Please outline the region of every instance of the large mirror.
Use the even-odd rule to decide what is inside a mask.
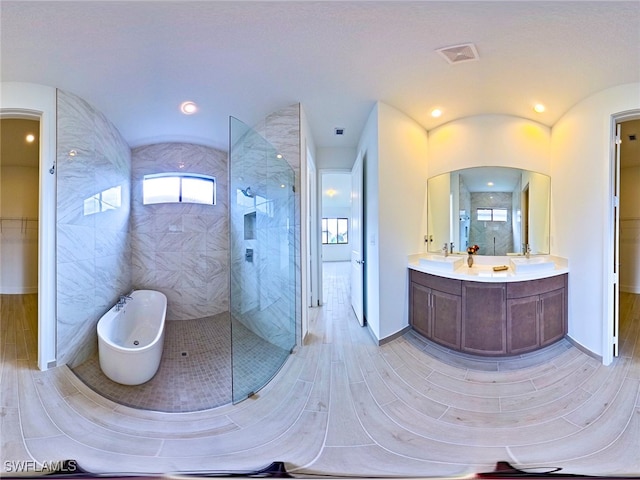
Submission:
[[[428,216],[427,251],[439,254],[446,243],[450,253],[466,252],[468,246],[479,245],[479,255],[517,255],[525,253],[528,244],[531,254],[549,254],[550,194],[550,177],[536,172],[506,167],[477,167],[455,171],[429,178],[427,208]]]

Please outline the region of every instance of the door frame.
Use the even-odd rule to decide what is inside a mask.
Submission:
[[[56,191],[56,140],[57,136],[56,123],[56,88],[34,84],[11,82],[3,82],[1,86],[0,118],[22,118],[40,120],[39,184],[38,270],[38,357],[37,364],[40,371],[56,366]]]
[[[306,255],[309,269],[307,275],[307,307],[312,307],[319,306],[321,302],[322,281],[321,277],[320,268],[321,256],[319,244],[319,231],[318,184],[318,173],[313,156],[307,147],[306,151],[307,173],[307,203],[306,220],[308,232],[307,241],[307,250]]]
[[[618,153],[617,125],[627,121],[640,119],[640,110],[635,109],[621,112],[611,115],[610,128],[609,188],[608,227],[608,247],[605,253],[605,261],[607,276],[607,281],[604,286],[603,298],[605,298],[605,317],[603,337],[604,341],[602,361],[604,365],[609,365],[618,354],[619,304],[619,251],[620,247],[619,230],[619,218],[620,200],[619,195],[620,169]]]

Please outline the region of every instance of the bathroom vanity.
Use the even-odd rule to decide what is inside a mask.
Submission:
[[[454,350],[477,355],[492,356],[516,355],[537,350],[563,338],[567,332],[567,294],[568,268],[564,259],[548,256],[527,258],[523,257],[477,257],[472,267],[467,266],[465,255],[446,256],[426,255],[412,257],[409,261],[409,308],[410,324],[414,330],[431,340]],[[493,267],[502,267],[501,271],[495,271]]]

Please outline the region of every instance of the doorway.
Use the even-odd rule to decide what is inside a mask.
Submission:
[[[640,118],[620,122],[619,167],[619,196],[620,200],[619,213],[618,247],[619,257],[619,293],[616,307],[620,314],[620,322],[624,316],[624,306],[640,293],[640,191],[638,187],[640,183]]]
[[[40,370],[45,370],[56,365],[56,198],[56,89],[49,86],[8,82],[1,85],[2,91],[0,107],[0,119],[9,119],[14,118],[35,120],[39,122],[39,154],[38,237],[37,310],[37,365]]]
[[[4,118],[0,119],[0,294],[3,312],[0,316],[2,322],[10,322],[10,325],[2,325],[16,336],[16,344],[25,346],[22,355],[35,363],[38,350],[38,232],[40,124],[39,119],[23,118]]]
[[[610,276],[608,297],[612,314],[606,325],[605,363],[619,354],[619,326],[621,311],[621,294],[640,294],[640,197],[637,186],[640,182],[640,110],[612,116],[611,179],[611,225]]]

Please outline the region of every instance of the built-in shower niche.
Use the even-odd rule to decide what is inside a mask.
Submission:
[[[256,239],[256,211],[244,214],[244,240],[252,240]]]

